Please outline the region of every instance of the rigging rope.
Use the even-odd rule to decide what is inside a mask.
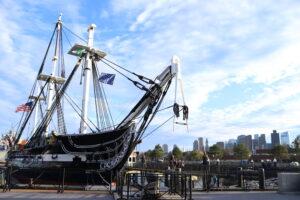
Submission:
[[[147,92],[149,91],[148,88],[147,89],[144,85],[137,81],[135,81],[130,78],[126,75],[115,68],[111,65],[101,59],[100,61],[102,62],[113,69],[114,70],[126,78],[130,81],[138,88]]]
[[[55,26],[55,27],[52,33],[49,43],[47,47],[47,49],[44,56],[38,72],[37,77],[41,74],[42,71],[47,57],[48,53],[54,37],[55,33],[57,29],[57,22]],[[23,120],[26,120],[26,119],[29,114],[30,113],[26,113],[26,117],[24,112],[23,112],[20,120],[18,124],[17,130],[20,130],[21,129],[21,125]],[[30,96],[33,95],[33,94],[35,90],[36,85],[38,81],[37,82],[37,78],[36,79],[30,93]],[[44,92],[43,94],[42,92],[43,96],[44,98],[45,96]],[[29,101],[29,97],[27,101],[28,103]],[[25,115],[25,119],[24,118]]]
[[[109,105],[106,96],[103,86],[99,80],[99,72],[97,67],[97,63],[93,61],[93,66],[92,64],[93,69],[94,87],[94,89],[96,89],[95,93],[97,94],[98,101],[100,100],[100,105],[102,105],[103,112],[102,112],[104,115],[104,119],[105,119],[107,123],[106,122],[106,127],[111,127],[112,123],[113,125],[114,123],[111,112],[109,108]],[[103,104],[101,101],[104,100]]]
[[[141,75],[137,74],[136,73],[129,70],[117,64],[116,63],[105,58],[101,58],[104,60],[124,70],[124,71],[128,71],[127,72],[132,74],[138,77],[139,79],[148,84],[154,84],[156,83],[152,80],[148,78]]]
[[[142,140],[154,133],[154,132],[160,128],[173,118],[176,116],[174,115],[172,116],[163,122],[162,124],[155,128],[147,134],[145,135],[143,135],[145,136],[141,138]]]
[[[67,27],[64,25],[62,25],[63,27],[76,37],[85,42],[86,44],[87,42],[87,40],[86,40],[77,34],[72,31]]]
[[[79,111],[83,111],[81,109],[71,97],[65,92],[63,95],[68,98],[65,99],[70,103],[70,104],[73,109],[78,115],[80,118],[81,119],[85,122],[92,132],[95,132],[89,125],[82,117]],[[87,120],[99,131],[100,131],[94,123],[89,119]],[[76,107],[76,108],[72,105],[74,104]],[[77,108],[78,110],[75,109]],[[73,102],[70,102],[71,101]]]

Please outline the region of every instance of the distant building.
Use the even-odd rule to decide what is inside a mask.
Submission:
[[[271,132],[271,142],[272,148],[276,146],[276,145],[280,145],[280,139],[279,134],[276,130],[273,130],[272,134]]]
[[[224,142],[217,142],[216,144],[220,149],[224,150],[225,149],[225,145]]]
[[[261,134],[259,137],[259,149],[266,149],[267,147],[266,143],[266,139],[265,134]]]
[[[205,147],[205,151],[208,152],[209,151],[209,147],[208,140],[206,137]]]
[[[246,146],[251,152],[252,150],[252,136],[250,135],[245,136],[247,135],[239,135],[237,139],[237,144],[242,144]]]
[[[258,134],[257,134],[254,136],[254,139],[252,141],[252,147],[253,147],[252,151],[255,153],[257,149],[258,151],[259,147],[259,139]],[[258,136],[256,137],[255,137],[256,135]]]
[[[168,154],[169,150],[168,152],[168,145],[167,144],[163,144],[162,147],[165,154]]]
[[[194,140],[193,145],[193,149],[194,151],[198,151],[199,149],[199,141],[198,140]]]
[[[257,140],[259,139],[259,134],[254,134],[254,139],[258,139]]]
[[[289,137],[289,132],[285,131],[287,132],[283,132],[282,131],[281,136],[280,140],[281,138],[281,144],[287,146],[291,145],[290,144]]]
[[[229,139],[225,146],[225,149],[231,150],[235,147],[237,140],[233,139]]]
[[[237,138],[237,144],[244,144],[245,143],[244,140],[245,142],[245,137],[247,136],[243,135],[239,135]]]
[[[198,150],[203,151],[204,151],[204,146],[203,139],[204,138],[200,137],[198,139]]]

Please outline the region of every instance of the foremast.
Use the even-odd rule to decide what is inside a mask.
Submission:
[[[50,112],[51,107],[54,102],[54,99],[57,88],[56,87],[57,84],[60,85],[64,83],[65,79],[59,75],[57,75],[58,73],[57,66],[58,68],[58,60],[62,58],[59,58],[61,49],[60,48],[62,44],[61,43],[61,39],[62,33],[61,35],[62,27],[62,18],[61,20],[62,15],[60,15],[57,22],[56,33],[56,39],[54,51],[54,55],[52,59],[52,67],[51,74],[49,75],[41,74],[38,76],[38,80],[47,81],[48,81],[47,94],[47,96],[46,113]],[[49,124],[46,124],[45,126],[44,135],[46,137],[50,137]],[[63,134],[65,133],[61,133],[59,134]]]

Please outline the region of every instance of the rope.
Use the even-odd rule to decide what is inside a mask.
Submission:
[[[142,90],[147,91],[149,90],[144,86],[144,85],[137,81],[135,81],[130,78],[123,73],[118,70],[111,65],[101,59],[100,61],[102,62],[113,69],[114,70],[126,78],[130,81],[137,87]]]
[[[68,37],[67,36],[67,35],[64,30],[63,28],[62,31],[68,42],[70,47],[72,47],[72,45]]]
[[[132,74],[136,76],[141,80],[146,83],[150,84],[154,84],[155,82],[148,78],[141,75],[137,74],[136,73],[129,70],[117,64],[116,63],[105,58],[101,58],[108,62],[124,70],[124,71],[128,71],[127,72]]]
[[[162,124],[155,128],[143,137],[142,136],[142,140],[154,133],[154,132],[160,128],[173,118],[174,118],[175,115],[172,116],[162,123]]]
[[[69,28],[64,25],[62,25],[63,27],[76,37],[85,42],[86,44],[87,42],[87,40],[86,40],[75,33],[69,29]]]
[[[85,122],[92,132],[94,132],[93,130],[89,125],[82,117],[80,113],[78,112],[82,110],[80,108],[76,103],[75,101],[74,103],[74,100],[65,92],[63,95],[67,97],[66,99],[70,104],[71,106],[78,115],[80,118],[81,119],[85,121],[83,122]],[[87,120],[99,131],[100,131],[94,123],[89,119]],[[73,105],[75,105],[78,110],[75,109]],[[69,101],[68,99],[69,97]],[[70,102],[71,100],[72,102]]]

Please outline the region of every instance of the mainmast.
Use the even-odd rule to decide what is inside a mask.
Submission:
[[[87,52],[85,65],[83,74],[84,76],[83,91],[82,110],[80,128],[80,132],[81,134],[85,134],[87,133],[87,129],[88,111],[89,96],[90,90],[90,81],[92,70],[92,62],[90,52]],[[94,35],[94,31],[96,27],[96,25],[95,24],[91,24],[88,28],[88,41],[87,45],[91,50],[93,46]]]

